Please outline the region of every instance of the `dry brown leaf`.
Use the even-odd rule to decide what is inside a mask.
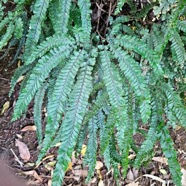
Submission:
[[[164,157],[154,157],[151,159],[157,162],[161,162],[160,163],[168,165],[167,159]]]
[[[84,156],[85,156],[86,151],[87,147],[87,146],[83,144],[82,146],[81,155]]]
[[[104,186],[104,184],[103,180],[100,180],[98,184],[98,186]]]
[[[135,180],[134,175],[131,169],[130,168],[127,174],[127,179],[131,181],[134,181]]]
[[[8,101],[7,100],[4,104],[0,115],[2,115],[7,111],[10,106],[10,102]]]
[[[41,163],[42,163],[46,160],[54,157],[54,155],[52,154],[50,155],[49,155],[44,158],[43,158],[41,162],[39,162],[39,164],[37,164],[35,168],[38,168]]]
[[[139,186],[139,182],[133,182],[126,185],[127,186]]]
[[[103,179],[101,173],[100,169],[97,169],[97,172],[99,179],[103,180],[101,179]]]
[[[186,170],[182,168],[181,170],[182,174],[182,186],[186,186]]]
[[[18,80],[17,79],[17,83],[20,83],[22,80],[23,82],[23,80],[25,76],[20,76]]]
[[[96,165],[95,169],[98,170],[102,168],[103,167],[103,163],[101,161],[97,161],[96,164]]]
[[[35,170],[30,170],[32,171],[27,171],[21,172],[24,174],[29,176],[33,176],[34,178],[40,182],[42,182],[42,178],[39,176]]]
[[[66,171],[68,171],[73,169],[72,166],[72,162],[70,162],[69,161],[68,166]]]
[[[52,180],[50,178],[48,181],[48,186],[52,186]]]
[[[166,186],[166,181],[156,176],[150,175],[151,174],[146,174],[142,176],[148,177],[152,179],[162,183],[162,186]]]
[[[30,153],[28,148],[26,144],[16,139],[15,145],[17,146],[20,154],[20,157],[26,162],[30,160]]]
[[[29,131],[36,131],[36,126],[34,125],[29,125],[27,126],[26,126],[22,129],[21,130],[22,132]]]
[[[77,170],[74,170],[73,173],[75,176],[87,177],[88,173],[88,171],[86,170],[81,169]]]

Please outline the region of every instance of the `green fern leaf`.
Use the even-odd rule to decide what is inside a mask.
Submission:
[[[41,29],[42,23],[46,15],[46,12],[49,5],[50,0],[36,0],[36,1],[34,5],[33,11],[34,15],[31,18],[29,27],[29,31],[27,35],[27,38],[25,46],[25,51],[24,56],[25,60],[29,57],[39,40],[41,32]]]
[[[24,74],[34,66],[32,65],[24,65],[22,66],[17,69],[16,70],[11,80],[10,84],[11,88],[9,94],[10,97],[12,94],[18,79],[20,79],[18,78]]]
[[[172,42],[171,47],[175,52],[176,53],[176,57],[178,64],[182,66],[182,68],[185,64],[186,55],[185,48],[185,47],[179,34],[176,30],[172,30],[171,33],[170,41]]]
[[[118,71],[114,65],[114,64],[111,63],[110,58],[111,54],[107,51],[102,51],[101,53],[100,51],[101,66],[103,73],[103,80],[105,83],[107,91],[109,95],[109,98],[111,105],[115,106],[113,107],[122,106],[124,103],[123,97],[124,92],[122,88],[122,84],[120,75],[119,75]]]
[[[47,56],[45,56],[39,60],[36,66],[32,69],[32,73],[29,78],[25,87],[21,92],[15,107],[13,117],[13,121],[19,118],[21,114],[25,111],[28,105],[32,99],[37,90],[39,89],[44,81],[48,76],[52,69],[56,67],[61,61],[69,56],[71,49],[71,47],[67,46],[62,46],[57,49],[51,50],[49,55]]]
[[[43,132],[42,127],[42,106],[45,93],[46,90],[48,86],[47,82],[46,84],[45,82],[42,86],[37,92],[35,96],[34,105],[34,122],[36,126],[36,132],[38,140],[39,145],[41,145],[42,139],[43,139],[42,130]]]
[[[181,169],[179,164],[177,160],[177,154],[175,149],[174,148],[174,144],[170,135],[169,132],[168,128],[165,126],[163,126],[163,128],[161,130],[160,144],[163,151],[163,153],[168,160],[168,163],[169,167],[172,177],[173,181],[176,186],[182,186],[181,180],[182,176]]]
[[[82,63],[84,59],[85,51],[81,50],[82,51],[75,51],[74,53],[69,60],[67,64],[63,67],[59,73],[54,86],[53,91],[50,96],[48,100],[47,111],[48,115],[47,118],[47,122],[45,132],[46,133],[45,138],[43,143],[43,147],[40,153],[40,157],[44,156],[47,151],[58,128],[62,117],[62,114],[65,113],[65,105],[66,103],[72,88],[73,84],[81,63]],[[57,144],[58,139],[54,140]]]
[[[143,58],[148,60],[150,65],[154,71],[155,74],[159,76],[158,77],[161,75],[163,75],[163,71],[161,67],[160,60],[160,56],[154,51],[149,49],[146,44],[142,42],[143,41],[137,38],[137,37],[125,35],[124,36],[120,35],[119,35],[115,40],[116,45],[120,44],[119,45],[126,48],[130,50],[134,50],[136,53],[140,54]]]
[[[46,41],[44,41],[38,46],[33,51],[31,55],[32,56],[30,56],[26,59],[25,64],[29,64],[34,62],[37,58],[39,58],[43,56],[49,51],[54,48],[59,47],[59,46],[64,44],[73,46],[74,44],[73,39],[69,37],[68,38],[61,35],[54,35],[54,36],[46,38]]]
[[[86,180],[87,184],[89,182],[94,173],[95,168],[96,164],[97,152],[97,128],[98,130],[97,122],[98,122],[96,117],[93,117],[89,122],[88,126],[89,132],[88,130],[89,134],[89,137],[87,145],[87,148],[84,161],[84,164],[87,164],[89,169],[88,170],[88,174]]]
[[[91,14],[92,12],[90,8],[91,6],[90,0],[78,0],[78,5],[80,9],[81,14],[82,26],[83,31],[85,32],[88,37],[87,40],[90,36],[91,30],[92,30],[91,21]]]
[[[128,53],[124,51],[120,48],[116,48],[118,49],[113,50],[113,52],[115,56],[118,60],[120,69],[121,69],[125,76],[129,81],[131,85],[134,90],[135,94],[140,97],[140,110],[142,119],[145,124],[148,120],[150,116],[151,111],[150,104],[150,94],[148,89],[145,83],[145,81],[141,73],[140,67],[139,67],[137,62],[127,54]]]
[[[78,135],[82,124],[84,115],[85,115],[88,103],[88,99],[92,89],[92,81],[91,72],[93,68],[92,67],[95,63],[95,59],[93,58],[89,58],[87,62],[82,63],[79,76],[73,90],[70,95],[67,112],[66,111],[65,117],[62,124],[63,125],[61,133],[62,135],[62,142],[63,142],[59,148],[58,153],[58,163],[57,163],[54,171],[53,180],[53,186],[60,185],[63,178],[65,174],[65,172],[68,166],[68,162],[70,162],[70,159],[74,148],[77,142]]]
[[[58,12],[58,15],[56,21],[55,19],[56,24],[55,22],[55,27],[53,27],[57,29],[54,31],[58,34],[66,34],[68,31],[68,24],[70,13],[70,8],[72,3],[71,1],[73,0],[59,0],[59,3],[57,8]]]
[[[140,149],[137,154],[135,161],[134,166],[138,168],[144,163],[142,162],[146,162],[148,157],[149,152],[153,150],[154,145],[157,140],[157,135],[156,135],[158,120],[158,112],[157,112],[159,108],[158,108],[156,100],[154,100],[151,102],[152,108],[152,112],[150,126],[147,136],[145,140],[142,144]]]
[[[12,36],[15,28],[15,26],[11,21],[6,30],[6,32],[0,39],[0,50],[5,46],[6,46],[9,40]]]

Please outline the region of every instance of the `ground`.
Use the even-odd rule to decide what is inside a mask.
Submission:
[[[13,74],[19,64],[18,60],[14,65],[8,65],[12,55],[0,60],[0,156],[20,179],[25,179],[28,185],[50,186],[51,182],[51,176],[55,163],[57,147],[51,150],[42,161],[40,165],[36,166],[36,162],[40,147],[38,145],[35,130],[33,117],[32,113],[33,109],[31,104],[26,115],[21,119],[15,122],[11,122],[11,116],[15,102],[18,96],[19,84],[16,87],[13,96],[9,97],[10,81]],[[166,160],[163,156],[158,144],[155,147],[155,152],[153,155],[153,160],[139,170],[129,167],[127,177],[123,181],[122,177],[119,181],[120,185],[136,186],[163,185],[164,180],[168,186],[172,185],[171,177],[167,165]],[[72,161],[69,165],[63,184],[69,186],[80,186],[87,185],[94,186],[98,185],[112,186],[117,185],[113,177],[112,170],[107,170],[101,158],[97,157],[97,164],[94,176],[89,184],[85,184],[85,180],[87,173],[87,169],[83,167],[82,163],[84,151],[83,149],[82,152],[78,157],[73,156]],[[175,143],[175,147],[177,150],[179,162],[184,172],[186,168],[186,130],[182,128],[177,128],[175,129],[170,129],[171,135]],[[141,145],[143,138],[140,134],[134,136],[137,145]],[[130,158],[133,159],[135,155],[131,152]]]

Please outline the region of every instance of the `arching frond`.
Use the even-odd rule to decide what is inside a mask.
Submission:
[[[26,60],[28,56],[29,57],[33,50],[36,46],[37,42],[38,43],[41,32],[42,23],[45,18],[47,9],[48,9],[49,3],[50,0],[36,0],[35,4],[34,5],[33,11],[34,15],[32,17],[30,21],[29,30],[28,35],[27,33],[27,38],[25,46],[25,50],[24,57]]]
[[[77,81],[72,92],[71,92],[67,110],[62,125],[62,140],[63,142],[59,148],[58,153],[58,163],[57,163],[54,171],[53,184],[56,185],[60,185],[61,182],[64,176],[66,170],[68,166],[68,162],[70,162],[71,154],[72,156],[73,148],[75,147],[80,129],[82,124],[83,118],[86,112],[88,101],[89,96],[92,89],[92,81],[91,72],[93,68],[92,67],[95,63],[95,59],[93,58],[89,58],[87,62],[86,60],[81,66],[80,73],[77,79]]]

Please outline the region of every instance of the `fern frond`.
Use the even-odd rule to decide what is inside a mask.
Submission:
[[[106,86],[107,91],[109,95],[109,98],[111,105],[115,106],[113,107],[122,106],[124,102],[122,95],[123,97],[124,92],[122,88],[122,84],[121,79],[122,79],[119,74],[118,70],[116,68],[113,63],[111,63],[110,59],[111,53],[110,55],[109,51],[103,51],[101,52],[100,53],[101,66],[103,73],[103,80]]]
[[[171,124],[171,120],[172,121],[174,125],[176,119],[177,125],[182,125],[180,126],[186,127],[186,111],[184,106],[182,102],[180,97],[174,91],[172,87],[168,82],[167,84],[163,84],[162,89],[163,87],[163,91],[165,94],[167,99],[167,103],[168,111],[170,114],[166,115],[169,117],[170,121],[169,123]]]
[[[34,122],[36,126],[36,132],[38,140],[39,145],[41,145],[42,139],[43,139],[42,130],[43,132],[42,127],[42,106],[44,99],[43,101],[45,94],[45,92],[48,87],[48,83],[44,83],[41,87],[37,92],[35,96],[34,103]]]
[[[59,127],[59,123],[61,120],[62,116],[65,112],[65,107],[66,103],[71,91],[73,84],[81,63],[82,63],[84,59],[85,51],[83,50],[79,50],[81,51],[75,51],[65,66],[60,71],[56,80],[55,85],[51,94],[48,100],[47,110],[48,110],[47,122],[45,132],[46,133],[45,138],[43,142],[43,147],[40,154],[42,156],[46,153],[53,139],[56,132]]]
[[[45,18],[47,9],[48,9],[49,4],[50,0],[36,0],[36,1],[34,5],[33,11],[34,15],[32,16],[30,21],[29,30],[27,35],[27,39],[25,45],[24,59],[26,60],[29,57],[33,50],[36,46],[37,42],[38,43],[41,32],[42,23]]]
[[[11,21],[6,30],[6,33],[1,37],[0,42],[0,50],[5,46],[6,46],[9,40],[12,36],[14,31],[15,26]]]
[[[177,24],[177,28],[185,33],[186,33],[186,20],[181,20],[183,21],[179,20],[178,20]]]
[[[58,163],[57,163],[54,171],[53,182],[54,185],[60,185],[63,178],[72,154],[74,148],[77,142],[78,135],[82,124],[83,118],[86,112],[88,101],[89,96],[92,89],[92,79],[91,74],[93,67],[92,67],[95,63],[95,59],[93,58],[89,58],[86,62],[82,63],[79,76],[77,77],[77,81],[75,85],[74,84],[74,88],[69,97],[70,97],[68,104],[67,112],[66,112],[62,125],[63,125],[61,135],[62,133],[62,142],[63,142],[59,148],[58,153]]]
[[[59,46],[64,44],[74,46],[74,42],[72,38],[68,37],[69,38],[62,36],[64,35],[54,35],[54,36],[46,38],[46,40],[41,43],[41,44],[36,47],[38,48],[34,48],[32,53],[31,56],[30,56],[25,60],[25,64],[29,64],[34,62],[37,58],[39,58],[43,56],[49,51],[54,48],[59,47]]]
[[[134,166],[138,168],[144,163],[142,162],[146,162],[146,160],[150,151],[152,151],[155,143],[157,141],[157,137],[156,130],[158,122],[158,112],[157,112],[159,109],[157,104],[157,100],[154,100],[152,97],[153,101],[151,103],[152,107],[152,111],[150,123],[150,128],[149,128],[147,136],[145,140],[142,144],[140,149],[137,154],[135,161]]]
[[[57,22],[53,24],[55,24],[55,27],[53,27],[57,29],[54,31],[58,34],[66,34],[68,31],[68,24],[70,13],[70,9],[72,2],[72,0],[59,0],[58,7],[57,6],[58,13],[57,20],[54,21]]]
[[[24,65],[22,66],[17,69],[16,70],[11,80],[10,84],[11,90],[10,88],[9,96],[13,95],[12,94],[18,79],[20,79],[18,78],[24,74],[34,66],[32,65]]]
[[[32,99],[36,92],[41,86],[44,81],[48,76],[52,69],[56,67],[61,61],[69,56],[71,49],[71,47],[67,46],[62,46],[57,49],[51,50],[49,55],[47,56],[45,56],[39,60],[35,67],[33,68],[32,73],[29,78],[25,87],[21,92],[17,102],[15,108],[12,121],[18,119],[21,115],[26,109],[28,105]]]
[[[169,132],[168,128],[165,126],[163,126],[161,130],[163,132],[159,133],[161,134],[160,141],[160,143],[163,153],[167,159],[168,161],[169,168],[172,176],[173,181],[176,186],[182,186],[181,180],[182,176],[181,169],[179,163],[177,159],[177,153],[175,149],[174,148],[174,144],[170,135]]]
[[[90,0],[78,0],[78,5],[80,9],[81,14],[82,26],[83,31],[85,32],[88,38],[87,39],[90,37],[91,32],[92,28],[91,23],[91,14],[92,12],[90,8],[91,6]]]
[[[155,74],[159,76],[158,77],[161,75],[163,75],[163,72],[160,61],[160,56],[154,51],[149,49],[146,44],[136,37],[132,36],[125,35],[123,36],[119,35],[121,36],[117,36],[116,45],[118,45],[118,44],[123,47],[128,48],[126,49],[132,50],[141,55],[143,58],[148,60],[151,67],[154,71]]]
[[[179,65],[183,67],[185,63],[186,59],[186,56],[185,47],[179,34],[177,31],[178,30],[172,30],[171,33],[170,41],[172,42],[171,47],[175,52],[176,54],[176,59]]]
[[[113,50],[114,55],[118,60],[120,69],[121,69],[127,79],[130,83],[131,87],[133,88],[136,95],[140,97],[140,110],[142,119],[145,124],[148,120],[150,116],[151,111],[150,110],[150,94],[144,80],[143,75],[142,77],[140,68],[135,60],[129,56],[127,52],[122,50],[121,48],[116,48],[118,49]]]
[[[87,148],[84,161],[85,162],[83,163],[88,165],[88,174],[86,180],[87,184],[89,182],[94,173],[95,168],[96,164],[97,152],[97,128],[98,130],[97,121],[98,123],[96,116],[92,118],[89,122],[88,126],[89,132],[88,130],[89,134],[89,137],[87,145]]]

